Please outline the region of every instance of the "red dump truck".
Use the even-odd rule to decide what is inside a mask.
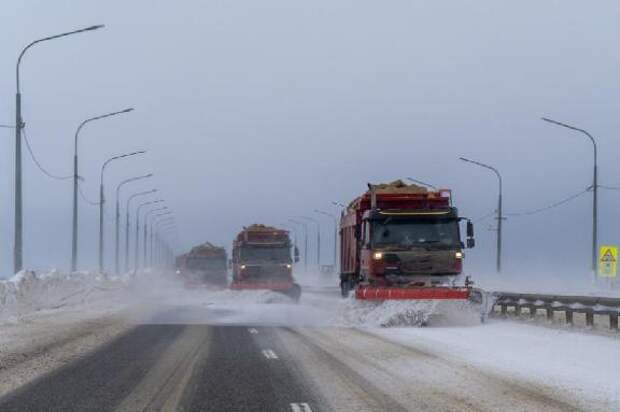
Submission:
[[[233,278],[230,289],[266,289],[283,293],[298,301],[301,294],[301,287],[293,281],[293,261],[298,262],[298,252],[291,242],[288,231],[260,224],[254,224],[244,228],[236,237],[233,243],[232,256],[232,264]],[[290,255],[294,249],[294,260]]]
[[[189,252],[176,258],[176,262],[177,274],[181,276],[187,287],[191,287],[211,285],[226,287],[228,282],[227,275],[227,257],[226,250],[222,247],[216,246],[208,242],[194,247]]]
[[[429,191],[423,187],[406,184],[399,180],[388,184],[369,185],[369,190],[354,200],[342,214],[340,223],[341,245],[341,266],[340,283],[343,296],[348,296],[350,290],[355,289],[355,298],[360,299],[384,300],[389,299],[468,299],[471,291],[471,283],[468,277],[461,281],[460,276],[462,271],[465,246],[474,247],[473,224],[467,219],[467,236],[466,245],[461,242],[459,222],[465,218],[459,217],[457,209],[453,206],[450,190]]]

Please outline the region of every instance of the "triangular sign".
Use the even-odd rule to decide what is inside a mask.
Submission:
[[[608,248],[601,258],[601,261],[604,262],[615,262],[616,260],[611,252],[610,248],[609,250]]]

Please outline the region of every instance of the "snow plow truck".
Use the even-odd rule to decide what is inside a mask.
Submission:
[[[231,289],[263,289],[276,291],[284,294],[297,301],[301,294],[301,287],[293,280],[293,261],[290,250],[294,249],[295,262],[298,262],[298,254],[291,241],[288,231],[260,224],[254,224],[244,228],[236,237],[233,243],[232,256],[232,278]]]
[[[227,257],[226,250],[222,247],[216,246],[208,242],[194,247],[189,252],[176,258],[176,264],[177,274],[182,277],[186,287],[194,287],[211,285],[215,286],[226,287],[228,283],[227,266]]]
[[[342,213],[340,223],[341,245],[341,265],[340,284],[343,297],[348,296],[350,291],[354,290],[356,299],[371,300],[409,299],[414,300],[468,300],[472,292],[472,283],[467,276],[463,281],[461,274],[463,267],[464,249],[474,247],[474,230],[470,220],[460,217],[457,210],[452,204],[451,190],[445,189],[430,191],[418,185],[410,185],[398,180],[387,184],[369,185],[368,191],[351,202]],[[460,220],[466,220],[466,244],[461,241]]]

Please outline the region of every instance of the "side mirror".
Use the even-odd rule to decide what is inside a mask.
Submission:
[[[467,228],[466,230],[468,239],[469,238],[473,238],[474,236],[474,228],[473,224],[469,219],[467,222]]]
[[[466,243],[467,248],[474,248],[475,246],[475,239],[473,238],[467,238]]]
[[[297,246],[295,246],[294,249],[294,261],[295,263],[299,262],[300,258],[299,250]]]

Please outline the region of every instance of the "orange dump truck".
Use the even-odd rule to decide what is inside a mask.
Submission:
[[[266,289],[283,293],[298,301],[301,294],[301,287],[293,281],[293,261],[291,254],[293,247],[288,231],[260,224],[254,224],[244,228],[236,237],[233,243],[232,256],[233,279],[230,288],[235,289]],[[296,252],[294,261],[298,260]]]
[[[452,204],[451,191],[446,189],[430,191],[423,187],[406,184],[399,180],[387,184],[369,185],[369,190],[354,200],[342,214],[340,223],[341,245],[341,264],[340,285],[343,296],[348,296],[349,290],[355,290],[356,299],[386,300],[393,299],[450,299],[459,300],[470,299],[471,283],[468,277],[461,279],[465,247],[474,247],[473,224],[468,219],[466,226],[466,244],[461,241],[459,222],[464,219],[459,216],[458,211]]]
[[[222,247],[216,246],[208,242],[194,247],[189,252],[176,258],[176,263],[177,273],[181,276],[188,287],[211,285],[226,287],[228,282],[227,275],[227,257],[226,250]]]

